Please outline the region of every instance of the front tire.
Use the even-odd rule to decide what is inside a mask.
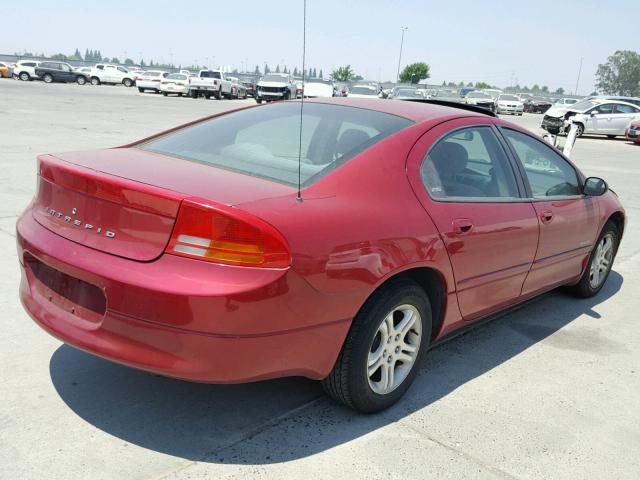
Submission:
[[[31,79],[31,78],[28,72],[21,72],[18,77],[21,81],[30,81]]]
[[[145,89],[140,87],[138,87],[138,91],[141,93],[144,93],[145,91]]]
[[[78,76],[76,79],[76,83],[79,85],[85,85],[86,83],[86,78],[83,76]]]
[[[619,233],[617,227],[613,222],[609,221],[605,225],[592,251],[586,268],[579,282],[568,289],[578,297],[587,298],[594,296],[602,289],[610,273],[617,250],[619,242]]]
[[[90,80],[91,85],[97,86],[101,84],[100,79],[96,77],[92,77]]]
[[[132,87],[133,85],[133,81],[131,79],[127,78],[124,78],[122,82],[125,87]]]
[[[411,280],[400,279],[391,281],[382,287],[369,298],[355,318],[332,372],[322,382],[325,392],[335,400],[355,410],[366,413],[373,413],[390,407],[402,397],[415,378],[420,360],[429,345],[432,321],[430,300],[421,287]]]
[[[53,79],[52,75],[47,73],[43,75],[43,81],[48,84],[53,83]]]

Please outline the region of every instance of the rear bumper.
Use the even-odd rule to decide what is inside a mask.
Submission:
[[[166,255],[153,262],[138,262],[103,253],[62,238],[38,224],[27,209],[17,224],[17,241],[22,273],[19,297],[30,316],[45,330],[68,344],[110,360],[136,368],[186,380],[216,383],[235,383],[285,376],[304,376],[314,379],[324,378],[331,370],[350,325],[350,320],[329,320],[335,312],[330,301],[323,305],[324,295],[314,290],[294,272],[227,267]],[[83,316],[81,307],[72,314],[68,298],[57,299],[55,291],[38,284],[25,258],[33,259],[69,276],[98,287],[106,298],[106,309],[97,316]]]

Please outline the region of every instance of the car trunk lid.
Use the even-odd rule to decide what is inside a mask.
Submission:
[[[34,218],[44,227],[65,238],[98,250],[139,261],[151,261],[160,256],[168,244],[181,201],[188,197],[209,198],[226,206],[291,193],[291,187],[205,165],[131,148],[121,148],[91,152],[76,152],[56,156],[46,155],[39,156],[38,190],[33,207]]]

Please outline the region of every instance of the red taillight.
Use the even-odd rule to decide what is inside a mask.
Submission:
[[[286,268],[291,264],[291,258],[286,241],[274,227],[251,214],[196,198],[182,200],[170,242],[166,249],[166,253],[223,264],[267,268]]]
[[[155,82],[159,83],[162,81],[159,79],[153,79],[152,82],[157,83]]]

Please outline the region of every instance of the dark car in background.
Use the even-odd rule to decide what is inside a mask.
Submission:
[[[74,82],[83,85],[87,83],[89,79],[88,75],[86,73],[75,70],[72,66],[67,63],[63,62],[46,61],[40,63],[35,69],[35,74],[46,83],[60,82],[65,83],[69,83]]]
[[[525,101],[523,106],[524,112],[533,113],[545,113],[552,106],[552,102],[548,99],[544,97],[537,96],[533,96]]]
[[[256,91],[256,85],[259,77],[253,77],[243,76],[239,78],[239,83],[245,87],[247,95],[252,96],[250,97],[255,97]]]

